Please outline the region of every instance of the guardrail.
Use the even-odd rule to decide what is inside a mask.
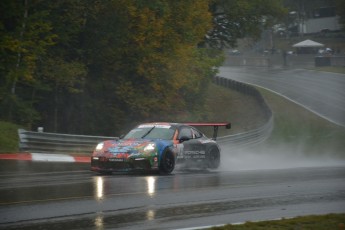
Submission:
[[[260,92],[254,87],[250,85],[230,79],[225,78],[217,76],[213,78],[213,82],[218,85],[235,90],[241,93],[254,97],[259,105],[263,110],[265,114],[266,119],[267,123],[272,117],[272,112],[265,100],[262,96]]]
[[[271,117],[268,122],[264,125],[256,129],[246,132],[220,137],[217,139],[217,143],[231,147],[231,149],[240,149],[246,147],[252,146],[252,145],[260,143],[266,140],[270,135],[273,129],[273,117]]]
[[[243,83],[235,81],[234,80],[216,76],[214,79],[214,83],[237,91],[250,96],[254,97],[263,110],[265,115],[266,121],[267,122],[255,129],[246,132],[220,137],[217,138],[217,142],[221,145],[229,145],[233,149],[238,149],[246,147],[262,142],[267,139],[270,135],[273,129],[274,125],[272,112],[265,100],[262,96],[260,92],[254,87],[250,85]]]
[[[34,152],[41,153],[39,152],[50,153],[57,153],[80,154],[91,154],[97,144],[102,141],[112,139],[116,139],[117,137],[94,136],[62,134],[56,133],[36,132],[20,129],[18,130],[19,140],[19,147],[20,151]]]
[[[18,130],[19,138],[19,147],[21,151],[40,153],[61,153],[90,155],[96,145],[103,140],[115,139],[118,137],[93,136],[64,134],[28,131],[21,129]],[[222,145],[230,145],[232,149],[236,149],[245,147],[262,142],[269,137],[273,128],[273,118],[272,113],[259,91],[252,86],[229,79],[216,76],[214,79],[214,83],[240,92],[247,95],[254,97],[265,112],[266,123],[255,129],[250,131],[221,137],[218,137],[217,142]]]

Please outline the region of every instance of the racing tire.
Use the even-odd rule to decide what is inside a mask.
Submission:
[[[175,158],[172,152],[165,150],[162,155],[159,167],[159,173],[162,174],[169,174],[174,170],[175,164]]]
[[[212,169],[217,169],[219,167],[220,163],[220,154],[219,150],[215,148],[210,148],[206,155],[207,159],[207,168]]]

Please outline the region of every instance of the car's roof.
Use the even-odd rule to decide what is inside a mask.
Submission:
[[[148,123],[144,123],[137,125],[140,126],[173,126],[175,127],[184,125],[185,127],[186,125],[182,123],[166,122],[150,122]]]
[[[138,126],[141,126],[145,125],[150,126],[160,126],[158,125],[165,126],[187,126],[191,127],[198,126],[214,126],[212,127],[220,126],[224,126],[228,129],[232,128],[231,127],[231,123],[227,122],[188,122],[184,123],[166,122],[152,122],[148,123],[143,123]]]

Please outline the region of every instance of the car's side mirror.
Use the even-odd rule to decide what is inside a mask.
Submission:
[[[190,140],[190,138],[186,136],[183,136],[179,138],[179,142],[182,143],[182,142]]]

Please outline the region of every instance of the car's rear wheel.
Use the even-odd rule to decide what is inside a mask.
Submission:
[[[165,150],[162,155],[159,168],[159,172],[162,174],[169,174],[174,170],[175,164],[175,158],[172,152],[168,150]]]
[[[216,148],[211,148],[207,153],[207,164],[208,168],[213,169],[217,169],[219,167],[220,163],[220,153],[218,149]]]

